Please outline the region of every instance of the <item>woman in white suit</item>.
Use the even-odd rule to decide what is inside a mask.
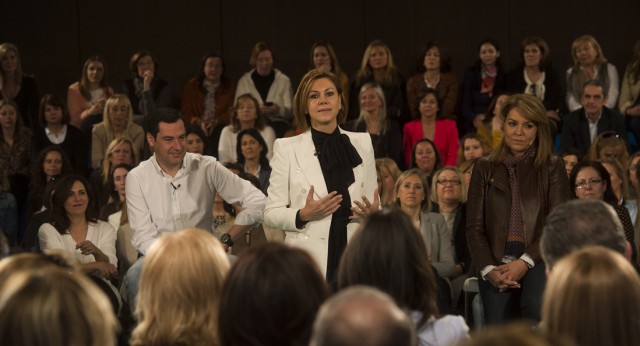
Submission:
[[[344,122],[346,111],[340,82],[334,74],[313,69],[304,76],[294,98],[294,113],[297,126],[305,132],[295,137],[277,139],[274,145],[274,153],[271,163],[272,171],[263,221],[269,226],[287,231],[285,243],[306,249],[318,263],[329,283],[334,283],[340,258],[348,240],[356,229],[360,218],[370,211],[379,209],[374,153],[369,134],[348,132],[339,128],[338,124]]]

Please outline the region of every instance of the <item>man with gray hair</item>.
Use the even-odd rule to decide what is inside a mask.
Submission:
[[[555,208],[547,217],[540,243],[541,256],[549,272],[556,262],[563,257],[574,251],[590,245],[599,245],[604,246],[624,255],[627,259],[631,259],[631,246],[626,240],[623,227],[616,213],[612,207],[603,201],[587,199],[576,199],[564,203]]]
[[[319,311],[313,327],[313,331],[310,346],[354,346],[358,345],[379,346],[397,346],[406,345],[415,346],[417,341],[413,324],[409,316],[398,307],[390,296],[375,288],[355,285],[343,290],[325,302]]]

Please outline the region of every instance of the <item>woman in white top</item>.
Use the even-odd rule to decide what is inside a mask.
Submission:
[[[273,128],[265,124],[262,112],[257,99],[252,94],[245,94],[238,97],[232,117],[232,124],[223,128],[218,145],[218,161],[223,162],[237,162],[237,136],[240,131],[249,128],[256,128],[264,139],[267,145],[268,151],[268,158],[271,158],[273,150],[273,144],[276,138]]]
[[[619,78],[617,68],[613,65],[608,63],[597,40],[593,36],[587,35],[583,35],[573,41],[571,51],[574,65],[568,69],[566,74],[567,82],[567,94],[566,96],[567,106],[570,111],[574,111],[582,107],[580,100],[582,90],[585,83],[594,79],[601,81],[605,86],[606,101],[605,106],[612,109],[615,108],[618,99],[619,91]]]
[[[352,238],[343,255],[338,274],[338,282],[341,289],[355,285],[365,285],[375,287],[390,295],[401,308],[408,311],[416,327],[418,345],[456,345],[469,338],[467,325],[462,316],[440,315],[437,305],[436,277],[430,267],[429,258],[423,238],[414,228],[410,219],[402,211],[392,208],[371,214],[364,220]]]
[[[60,179],[53,194],[52,199],[51,223],[46,223],[41,226],[38,233],[41,250],[54,249],[64,251],[79,264],[82,271],[89,275],[95,275],[107,280],[116,279],[118,272],[116,268],[117,260],[115,248],[116,238],[116,232],[110,224],[97,220],[91,215],[93,209],[88,207],[92,202],[88,182],[80,175],[70,175]]]

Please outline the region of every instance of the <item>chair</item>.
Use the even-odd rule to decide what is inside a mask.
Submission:
[[[476,293],[475,294],[471,302],[471,308],[473,319],[473,326],[475,330],[483,330],[485,326],[484,317],[484,311],[481,298],[479,292],[478,277],[470,277],[465,280],[463,287],[463,291],[465,292],[465,311],[464,309],[465,318],[468,322],[469,318],[468,314],[469,312],[469,298],[470,294]]]

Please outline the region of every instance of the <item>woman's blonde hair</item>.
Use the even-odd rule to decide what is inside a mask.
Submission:
[[[341,107],[337,115],[337,124],[339,125],[343,123],[346,117],[346,105],[341,83],[334,73],[322,71],[317,69],[313,69],[305,74],[299,85],[293,100],[293,109],[295,124],[302,132],[306,131],[310,126],[310,119],[307,107],[308,100],[312,85],[315,81],[320,79],[325,78],[331,81],[335,88],[341,101]]]
[[[396,205],[401,207],[401,203],[398,197],[398,192],[400,187],[405,180],[409,177],[413,175],[418,176],[423,186],[424,199],[421,203],[421,210],[426,212],[432,210],[431,202],[429,193],[429,189],[428,178],[425,172],[420,169],[416,168],[412,168],[403,172],[396,181],[395,188],[394,188],[396,199]]]
[[[54,265],[48,265],[39,269],[22,269],[9,276],[0,291],[0,333],[3,343],[9,345],[45,345],[49,346],[86,345],[111,346],[116,344],[116,336],[118,325],[108,298],[88,279],[80,273],[71,273]]]
[[[383,77],[378,83],[384,86],[395,85],[398,81],[398,74],[397,67],[395,66],[391,52],[388,46],[382,40],[374,40],[366,48],[362,59],[361,64],[356,76],[356,84],[362,84],[362,82],[369,80],[373,77],[373,71],[369,64],[369,60],[373,49],[379,47],[385,50],[388,58]]]
[[[381,102],[380,110],[378,111],[379,127],[381,130],[381,134],[386,133],[387,129],[387,109],[385,97],[384,92],[380,86],[376,83],[367,83],[360,88],[358,99],[359,103],[361,98],[366,91],[370,89],[374,90],[376,95]],[[365,124],[369,121],[369,117],[367,112],[360,107],[360,113],[358,118],[354,122],[354,128],[358,127],[360,123],[365,122]]]
[[[625,171],[617,160],[610,158],[606,158],[598,160],[603,166],[606,164],[611,165],[616,174],[621,182],[621,190],[623,199],[626,200],[635,199],[632,196],[629,185],[628,177],[625,173]]]
[[[16,56],[16,69],[13,82],[18,85],[21,85],[22,81],[23,73],[21,63],[20,55],[17,46],[11,43],[2,43],[0,46],[0,62],[8,52],[13,52]],[[4,86],[7,82],[7,78],[4,74],[4,72],[0,67],[0,92],[6,100],[8,98],[5,93]]]
[[[398,167],[397,163],[393,160],[387,157],[382,157],[384,158],[379,158],[375,160],[377,170],[381,170],[380,171],[381,176],[383,172],[382,169],[383,167],[386,168],[395,183],[402,172]],[[385,194],[383,191],[379,191],[379,194],[382,199],[381,202],[382,205],[386,205],[395,203],[395,201],[385,201]]]
[[[595,64],[599,66],[604,65],[602,64],[607,64],[607,60],[603,53],[602,49],[598,42],[593,36],[589,35],[584,35],[575,39],[572,44],[571,49],[572,57],[574,65],[574,68],[579,68],[579,62],[576,51],[582,44],[588,43],[596,51],[597,55]]]
[[[129,99],[126,95],[122,94],[114,94],[107,99],[103,112],[103,121],[105,125],[108,130],[112,130],[112,126],[110,118],[110,108],[114,105],[118,104],[123,103],[127,106],[128,120],[126,126],[127,128],[130,127],[133,122],[133,112],[131,104]]]
[[[223,283],[230,266],[227,256],[219,240],[209,232],[197,229],[188,229],[174,233],[166,233],[152,244],[145,258],[142,270],[135,314],[139,322],[132,335],[131,345],[219,345],[218,326],[218,310]]]
[[[433,203],[439,203],[438,199],[437,186],[437,181],[441,173],[445,171],[450,171],[454,172],[460,181],[460,193],[458,197],[460,203],[466,203],[468,193],[466,184],[464,183],[465,181],[464,175],[461,170],[454,166],[447,166],[435,172],[432,181],[430,194],[430,198]]]
[[[602,159],[599,155],[602,149],[608,147],[615,147],[618,153],[615,159],[624,167],[628,167],[629,156],[626,143],[618,134],[613,131],[606,131],[598,135],[595,140],[590,146],[585,159],[592,161],[596,161]]]
[[[630,262],[621,255],[607,248],[599,246],[591,246],[576,251],[562,259],[554,266],[550,274],[543,298],[542,319],[543,331],[554,337],[568,337],[574,340],[576,344],[581,346],[602,345],[640,345],[640,278]]]
[[[506,117],[513,109],[519,109],[526,120],[534,123],[537,129],[536,137],[534,141],[537,150],[534,162],[534,167],[539,168],[544,164],[549,161],[553,150],[553,145],[550,132],[548,116],[542,102],[535,96],[523,94],[517,94],[509,97],[502,106],[501,111],[501,115],[505,120],[503,126],[507,123]],[[506,134],[498,146],[490,156],[490,160],[496,162],[502,162],[506,156],[511,152],[506,143]]]
[[[134,149],[133,142],[127,138],[119,137],[115,137],[111,142],[106,149],[102,164],[103,184],[107,184],[110,176],[112,167],[110,159],[112,154],[116,148],[116,147],[125,142],[129,144],[131,152],[132,161],[131,165],[135,167],[137,164],[137,154]]]

